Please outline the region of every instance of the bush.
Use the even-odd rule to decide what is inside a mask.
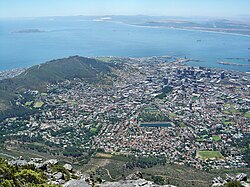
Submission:
[[[232,182],[228,182],[228,183],[223,186],[225,187],[241,187],[242,186],[240,182],[238,181],[230,181]]]

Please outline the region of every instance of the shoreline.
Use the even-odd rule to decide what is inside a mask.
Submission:
[[[108,20],[110,21],[102,20],[98,22],[107,22],[120,24],[134,27],[149,28],[162,29],[160,28],[165,29],[179,30],[190,31],[204,32],[208,33],[223,34],[227,35],[238,36],[246,37],[250,38],[250,35],[248,35],[237,33],[224,32],[214,31],[198,29],[186,28],[167,27],[161,26],[149,26],[143,25],[131,24],[118,21],[116,21]],[[94,21],[93,19],[92,21]]]
[[[12,78],[24,72],[31,67],[35,66],[39,66],[41,64],[49,62],[54,60],[56,59],[52,59],[52,60],[45,61],[45,62],[26,67],[16,68],[11,69],[3,70],[0,71],[0,81],[7,78]],[[221,67],[214,67],[202,66],[200,67],[215,69],[213,70],[223,71],[234,72],[242,74],[250,74],[250,73],[248,70],[244,71],[241,71],[233,69],[228,69],[223,67],[224,66],[230,66],[228,65],[234,66],[238,66],[240,65],[230,64],[222,64],[218,62],[217,63],[217,64],[221,64],[223,66]],[[166,55],[162,55],[158,56],[150,56],[142,57],[118,56],[85,56],[88,58],[93,58],[95,59],[99,57],[106,57],[111,58],[109,57],[116,58],[138,58],[136,59],[145,58],[155,57],[158,58],[163,57]],[[189,60],[189,61],[184,62],[180,62],[184,65],[188,67],[199,67],[199,65],[191,65],[188,63],[194,60],[190,59]],[[172,56],[172,58],[180,58],[181,60],[181,57]],[[60,58],[55,58],[57,59],[61,59],[66,58],[68,57],[64,57]],[[165,62],[168,63],[173,63],[172,61],[170,62]],[[248,65],[245,66],[248,67]],[[81,56],[80,54],[79,56]],[[158,123],[157,121],[156,123]]]
[[[102,20],[99,22],[104,22],[118,24],[133,27],[144,28],[161,29],[176,30],[180,30],[192,32],[198,32],[211,33],[218,34],[229,35],[233,36],[246,37],[248,40],[250,37],[250,35],[246,35],[242,34],[234,33],[221,32],[215,31],[202,30],[196,29],[178,28],[171,27],[157,26],[148,26],[142,25],[130,24],[118,21],[106,20]],[[31,66],[25,67],[27,66],[22,66],[20,67],[8,69],[0,69],[0,72],[6,71],[10,71],[14,69],[25,68],[27,68]],[[236,70],[234,71],[238,71],[245,72],[250,70]],[[83,21],[96,22],[95,20],[94,20],[85,20]],[[76,54],[82,56],[82,54],[78,54],[80,53]],[[30,66],[37,65],[35,64],[34,64]],[[156,55],[159,56],[163,56],[161,55]],[[142,56],[141,56],[139,57],[144,57]],[[244,65],[243,65],[241,66],[246,66]],[[84,56],[86,56],[85,54]],[[214,63],[216,63],[215,61]],[[208,65],[207,67],[209,67]]]
[[[34,65],[24,67],[20,67],[9,69],[0,70],[0,81],[1,79],[1,75],[8,73],[19,71],[24,71],[33,66],[39,65],[44,63],[52,61],[52,60],[66,58],[70,56],[76,56],[74,55],[70,55],[66,57],[65,56],[63,57],[54,58],[50,60],[47,60],[43,62],[36,64],[32,64]],[[163,57],[167,55],[154,55],[152,56],[142,56],[138,57],[124,56],[85,56],[83,57],[92,58],[104,57],[125,58],[140,58],[157,57]],[[242,73],[246,73],[249,72],[248,70],[242,71],[234,69],[229,69],[223,68],[223,66],[228,66],[229,64],[225,64],[219,63],[218,61],[214,63],[222,65],[222,67],[219,67],[201,66],[203,67],[217,69],[229,71],[233,71]],[[244,66],[248,67],[249,65],[247,64],[246,66],[245,64],[241,65],[230,64],[232,66]],[[198,67],[200,65],[189,65],[188,62],[185,62],[186,65],[194,67]],[[190,58],[189,62],[194,62],[197,60],[191,59]],[[179,56],[180,57],[174,56],[170,56],[173,58],[183,58]],[[78,56],[83,56],[80,54],[75,54]]]
[[[246,37],[250,38],[250,35],[248,35],[237,33],[222,32],[216,31],[205,30],[188,28],[180,28],[172,27],[156,26],[147,26],[141,25],[125,24],[127,25],[137,27],[151,28],[162,29],[160,28],[164,29],[179,30],[189,31],[202,32],[210,33],[219,34],[228,35],[237,36]]]

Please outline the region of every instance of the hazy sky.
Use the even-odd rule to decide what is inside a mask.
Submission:
[[[191,16],[232,17],[242,15],[250,15],[250,0],[0,0],[0,17],[27,17],[50,16],[58,16],[81,15],[136,15],[140,14],[149,15],[184,16]]]

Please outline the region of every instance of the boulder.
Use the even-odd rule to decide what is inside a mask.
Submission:
[[[234,180],[234,177],[231,176],[227,174],[226,175],[226,180],[225,178],[226,182],[229,182]]]
[[[142,173],[138,171],[126,177],[126,180],[137,180],[141,178],[142,178]]]
[[[73,169],[72,165],[66,163],[63,167],[67,170],[70,171],[74,170]]]
[[[64,179],[64,177],[63,173],[59,172],[53,175],[53,178],[55,178],[57,182],[59,179]]]
[[[13,165],[22,166],[26,165],[29,163],[27,161],[22,159],[17,159],[19,160],[13,160],[9,162],[8,163],[13,166]]]
[[[247,174],[241,173],[242,174],[238,174],[236,177],[236,180],[239,181],[247,181]]]
[[[45,161],[44,164],[50,165],[54,165],[58,164],[58,160],[56,159],[52,159]]]
[[[138,186],[149,187],[176,187],[172,185],[158,185],[153,183],[153,182],[145,180],[146,179],[139,179],[137,180],[123,180],[116,182],[105,182],[99,185],[99,187],[133,187],[137,186],[140,187]]]
[[[84,179],[81,179],[77,180],[73,179],[69,181],[62,185],[64,187],[90,187],[92,186],[88,184]]]

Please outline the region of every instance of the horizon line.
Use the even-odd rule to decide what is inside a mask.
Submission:
[[[133,17],[137,16],[154,17],[171,17],[188,18],[243,18],[241,17],[249,18],[250,20],[250,14],[248,15],[243,15],[225,16],[216,16],[194,15],[190,16],[180,15],[156,15],[138,14],[109,14],[91,15],[93,14],[87,15],[79,14],[77,15],[50,15],[32,16],[21,16],[5,17],[1,17],[0,15],[0,19],[22,19],[39,18],[43,18],[60,17],[81,17],[79,16],[86,17],[94,17],[119,16],[129,16]]]

